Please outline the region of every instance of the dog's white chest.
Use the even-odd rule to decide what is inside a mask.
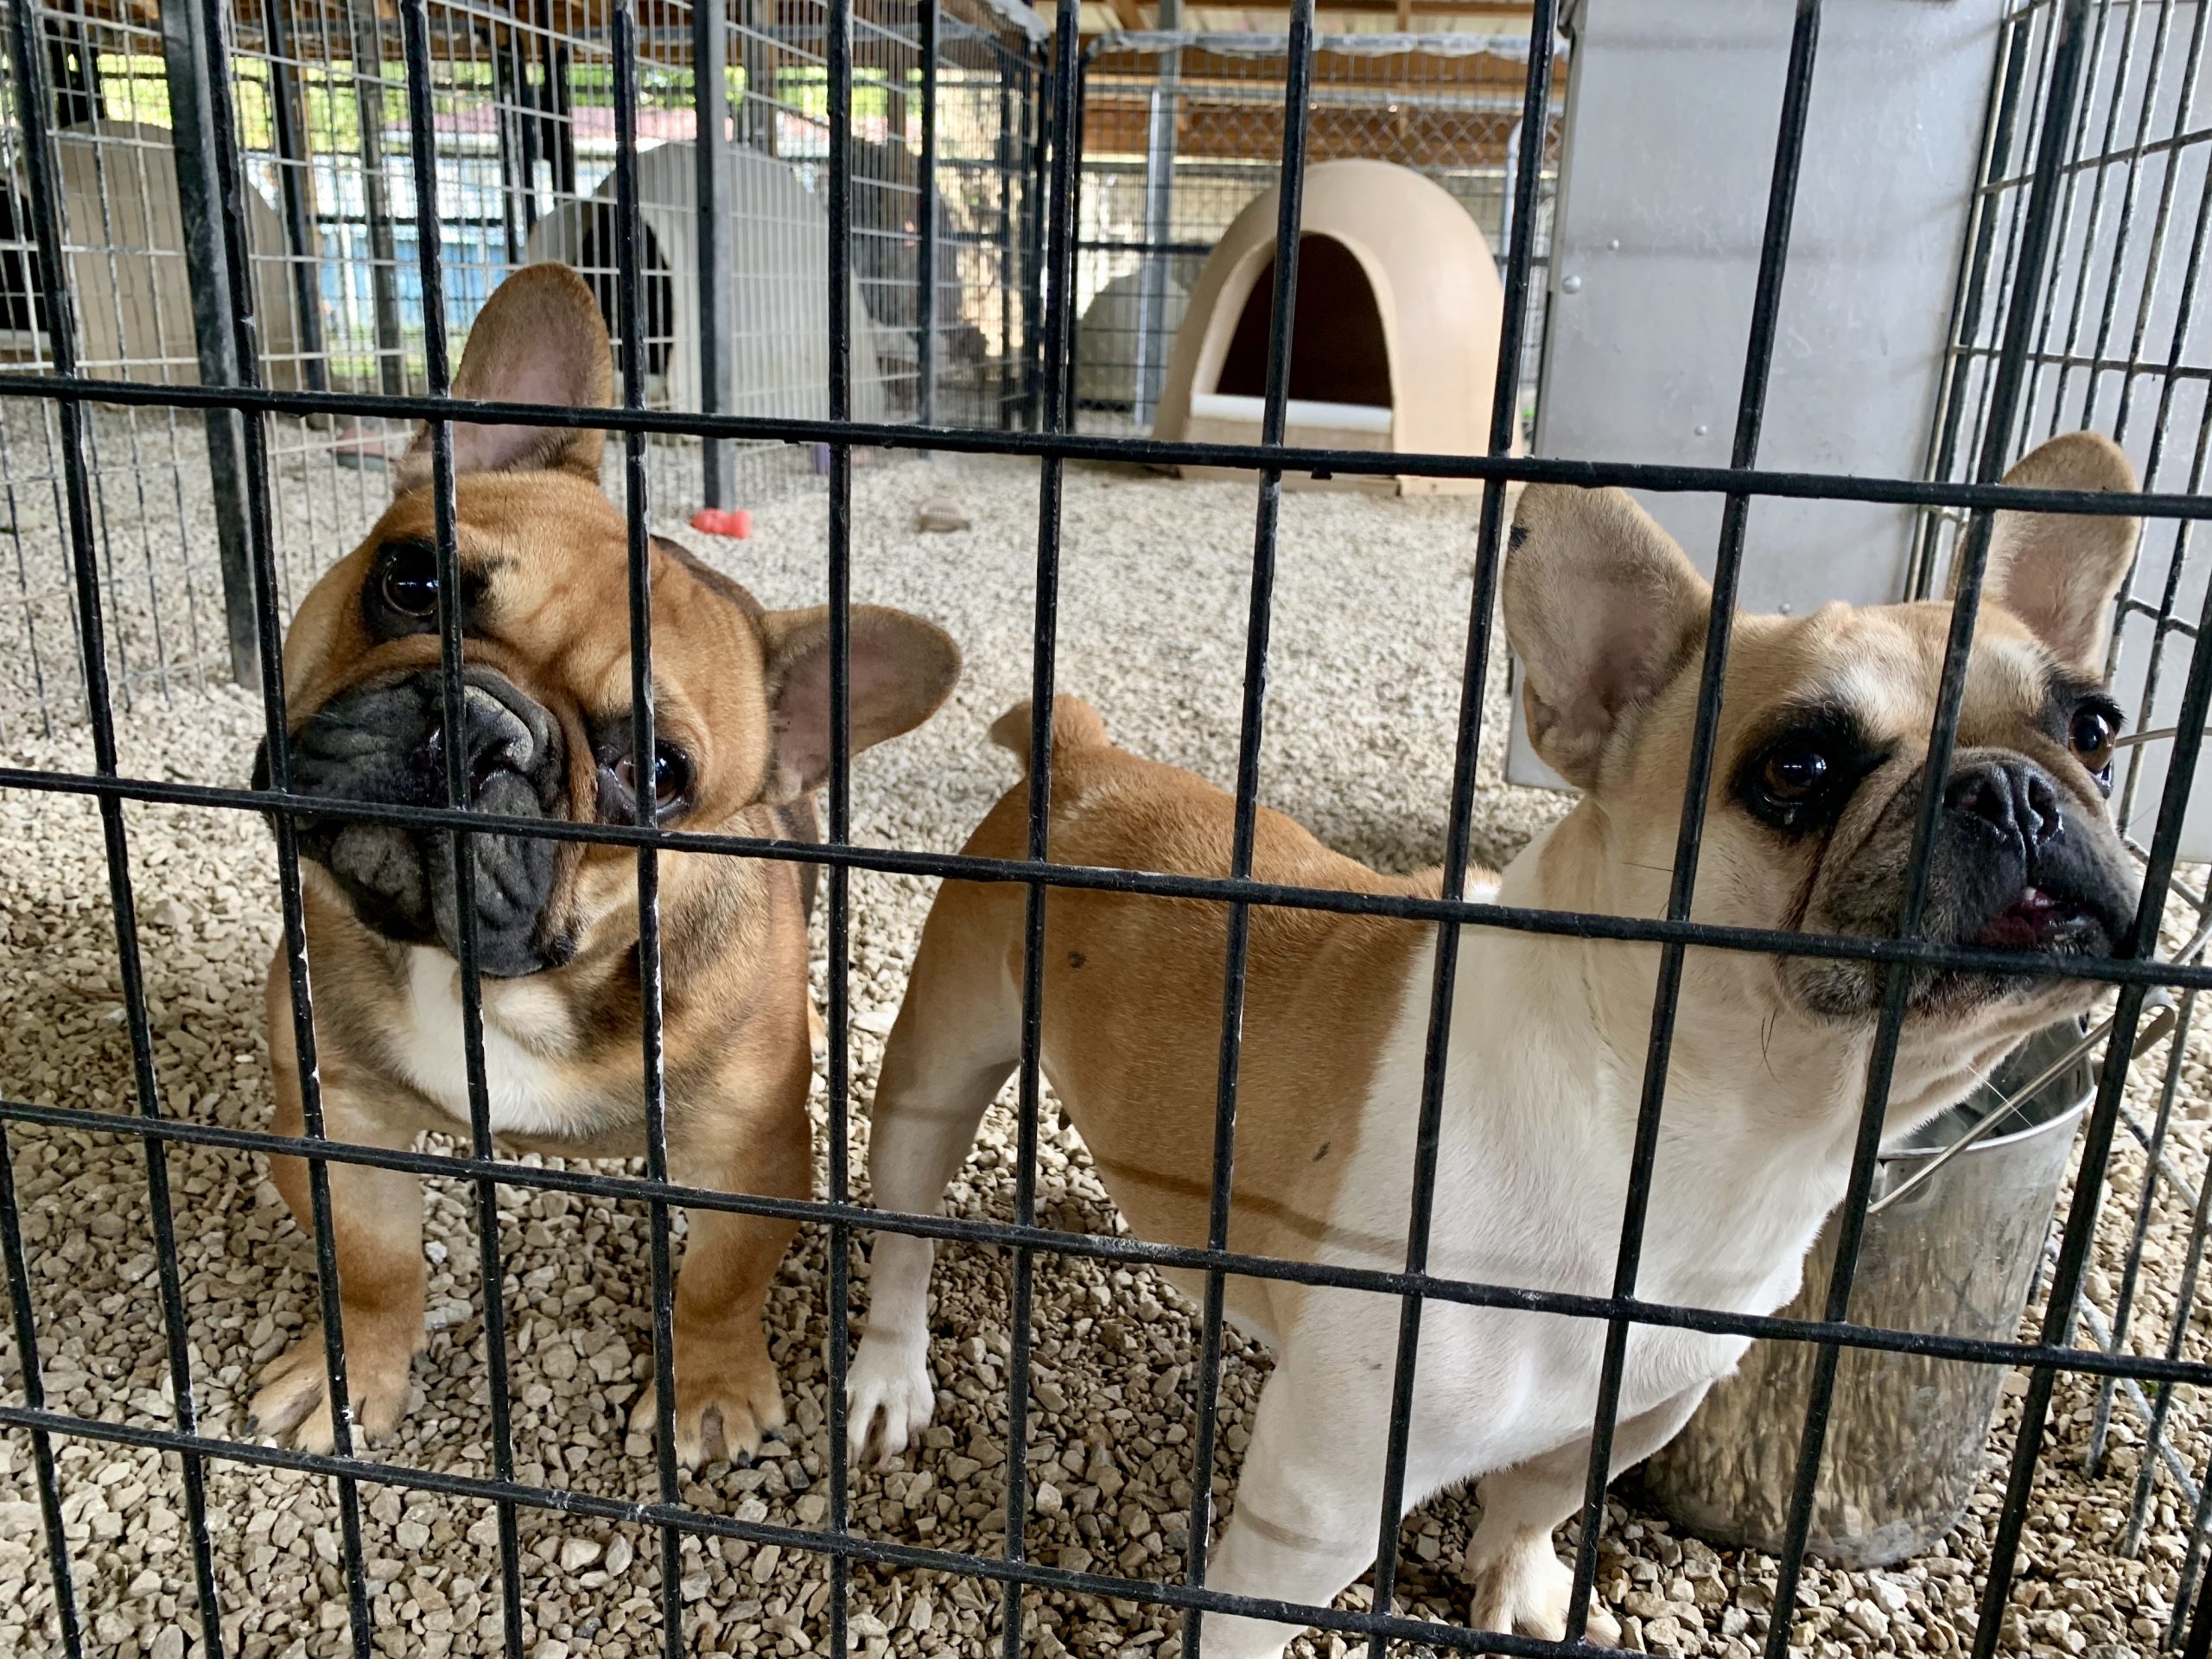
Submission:
[[[558,995],[531,980],[481,980],[483,1052],[491,1126],[496,1135],[557,1136],[574,1132],[583,1102],[576,1074],[564,1061],[575,1036],[566,1003]],[[390,1036],[391,1055],[412,1086],[464,1125],[469,1116],[459,966],[442,950],[417,946],[410,950],[402,1019]]]

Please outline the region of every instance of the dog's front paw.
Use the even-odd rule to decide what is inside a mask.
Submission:
[[[679,1463],[691,1469],[758,1452],[765,1435],[782,1429],[787,1419],[774,1364],[759,1335],[734,1342],[687,1340],[680,1328],[677,1335],[675,1361],[676,1407],[675,1446]],[[630,1432],[651,1438],[658,1425],[658,1380],[649,1375],[631,1414]]]
[[[898,1456],[931,1421],[936,1392],[928,1364],[926,1336],[920,1333],[911,1338],[888,1332],[873,1332],[864,1338],[854,1357],[848,1379],[848,1428],[849,1457],[855,1465],[864,1460],[872,1439],[878,1441],[884,1461]]]
[[[1475,1568],[1470,1625],[1480,1630],[1520,1634],[1550,1641],[1564,1641],[1574,1573],[1554,1552],[1548,1536],[1531,1535],[1526,1541],[1484,1567]],[[1593,1597],[1586,1620],[1586,1639],[1594,1646],[1618,1647],[1623,1632],[1617,1620]]]
[[[317,1325],[266,1368],[250,1409],[249,1433],[271,1436],[303,1452],[328,1455],[335,1443],[329,1395],[326,1346],[322,1329]],[[376,1439],[395,1431],[406,1405],[409,1366],[416,1349],[412,1344],[378,1339],[365,1332],[347,1334],[346,1380],[352,1418],[360,1433]]]

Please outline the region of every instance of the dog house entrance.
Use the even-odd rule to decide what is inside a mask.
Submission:
[[[1351,249],[1332,236],[1306,232],[1299,241],[1296,304],[1293,320],[1288,397],[1303,402],[1371,410],[1387,431],[1393,399],[1388,353],[1380,308],[1364,270]],[[1217,378],[1215,393],[1224,398],[1262,399],[1265,395],[1274,284],[1272,257],[1259,271],[1243,307]]]

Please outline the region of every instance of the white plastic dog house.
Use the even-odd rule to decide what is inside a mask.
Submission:
[[[728,307],[732,383],[718,402],[723,413],[818,419],[829,415],[829,223],[827,203],[791,166],[753,149],[734,145],[728,155],[732,267]],[[640,153],[636,166],[648,371],[660,379],[668,406],[688,411],[701,409],[696,163],[693,144],[671,142]],[[613,328],[617,226],[612,173],[591,199],[566,203],[537,224],[528,239],[530,260],[559,260],[577,268],[599,292]],[[855,276],[850,284],[852,418],[866,422],[883,419],[887,403],[877,336]]]
[[[1368,160],[1339,160],[1311,166],[1305,177],[1286,441],[1294,445],[1405,453],[1481,454],[1486,448],[1503,299],[1492,250],[1465,208],[1436,183],[1403,167]],[[1271,187],[1240,211],[1208,258],[1195,284],[1169,362],[1154,434],[1168,441],[1247,442],[1259,439],[1273,306],[1278,194]],[[1340,478],[1335,483],[1420,493],[1479,490],[1471,480]]]
[[[67,273],[79,324],[80,361],[86,372],[99,377],[168,385],[198,384],[200,375],[175,164],[169,130],[142,124],[105,123],[97,130],[66,127],[55,134],[54,147],[65,218]],[[266,384],[284,391],[301,386],[300,320],[282,220],[257,189],[247,188],[241,200],[255,276],[255,306]],[[4,264],[5,343],[16,353],[43,349],[43,321],[26,253],[10,253]],[[19,167],[9,187],[7,238],[30,244],[29,181]]]

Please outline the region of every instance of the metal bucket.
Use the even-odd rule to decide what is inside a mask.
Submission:
[[[2095,1071],[2079,1027],[2066,1024],[2031,1038],[1977,1094],[1880,1158],[1872,1202],[1898,1192],[1897,1202],[1869,1214],[1849,1312],[1854,1322],[1917,1332],[2007,1340],[2015,1338],[2039,1264],[2076,1125],[2094,1089]],[[1809,1551],[1846,1568],[1886,1566],[1929,1549],[1958,1523],[1984,1467],[1984,1449],[2005,1374],[2001,1367],[1847,1347],[1841,1352],[1808,1540]],[[1816,1351],[1809,1342],[1756,1342],[1733,1376],[1717,1384],[1681,1434],[1643,1466],[1645,1497],[1682,1527],[1719,1547],[1781,1549]],[[1789,1317],[1819,1319],[1834,1261],[1833,1228],[1815,1242]],[[2056,1064],[2058,1068],[1967,1148],[1944,1160],[1944,1150]]]

